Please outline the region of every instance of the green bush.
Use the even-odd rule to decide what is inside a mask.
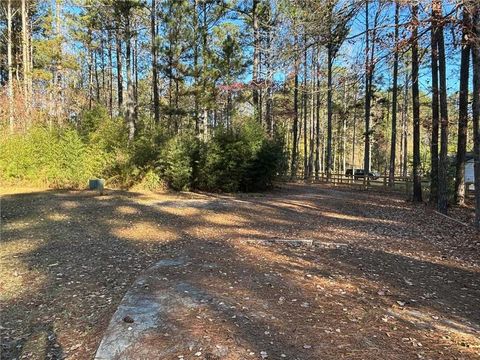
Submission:
[[[243,177],[242,190],[247,191],[263,191],[273,186],[273,181],[280,171],[283,164],[283,146],[279,141],[271,140],[264,140],[260,148],[253,158],[250,160]]]
[[[153,170],[148,170],[142,178],[141,181],[133,186],[133,189],[138,189],[152,191],[164,190],[166,187],[164,182],[157,173]]]
[[[186,190],[190,188],[192,183],[192,172],[193,168],[192,163],[192,156],[195,151],[196,141],[194,137],[187,135],[174,137],[166,142],[165,146],[160,153],[158,161],[159,167],[163,178],[172,189],[177,190]]]
[[[223,131],[217,133],[206,146],[205,150],[201,152],[199,178],[199,188],[211,191],[217,191],[234,192],[239,190],[246,163],[251,155],[249,144],[242,140],[241,134],[227,131]]]
[[[108,117],[103,119],[101,123],[96,127],[95,131],[88,134],[86,141],[90,143],[94,143],[104,151],[108,153],[112,153],[119,150],[126,151],[128,143],[128,131],[124,120],[120,117],[112,118]]]
[[[262,127],[252,120],[229,129],[216,129],[207,142],[202,142],[192,134],[186,133],[168,138],[165,131],[160,129],[140,130],[134,142],[128,142],[125,122],[120,118],[111,118],[101,110],[95,109],[90,113],[83,114],[81,122],[74,128],[69,127],[52,130],[42,127],[35,127],[22,134],[3,136],[0,141],[0,182],[23,182],[32,185],[41,185],[62,188],[84,188],[90,178],[102,177],[107,180],[107,185],[128,188],[137,184],[144,189],[155,190],[166,184],[174,190],[196,189],[228,192],[264,190],[270,187],[284,160],[282,144],[266,137]]]
[[[2,138],[1,144],[0,167],[0,179],[4,182],[26,182],[32,185],[42,185],[54,187],[75,188],[84,187],[89,178],[101,175],[106,162],[105,153],[97,146],[85,144],[76,130],[66,129],[62,131],[49,130],[39,127],[31,129],[27,134],[18,134]]]
[[[95,132],[102,126],[103,127],[110,119],[107,109],[103,106],[99,105],[95,105],[92,109],[81,112],[77,123],[77,130],[82,136],[86,137]]]
[[[274,178],[279,170],[281,164],[283,151],[280,143],[267,139],[263,130],[258,123],[251,121],[243,125],[230,130],[221,130],[216,132],[211,140],[206,144],[200,154],[198,188],[210,191],[223,191],[228,192],[264,190],[271,186]]]

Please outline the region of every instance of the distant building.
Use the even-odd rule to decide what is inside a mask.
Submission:
[[[471,154],[467,154],[467,159],[465,167],[465,183],[468,184],[472,184],[474,183],[474,160],[473,153]],[[473,189],[473,184],[472,186]]]
[[[474,159],[473,152],[469,152],[466,154],[465,173],[465,184],[466,184],[470,185],[470,189],[474,190]],[[456,154],[453,154],[449,156],[449,162],[453,169],[455,168],[456,164]]]

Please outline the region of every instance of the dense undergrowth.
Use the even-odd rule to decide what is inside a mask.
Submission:
[[[47,126],[36,126],[27,131],[2,137],[0,141],[0,182],[60,188],[85,188],[89,178],[106,178],[108,186],[124,188],[137,187],[152,190],[168,187],[177,190],[195,189],[227,192],[264,190],[270,187],[285,161],[282,143],[267,136],[260,125],[251,120],[244,121],[227,129],[215,129],[207,141],[202,141],[188,131],[173,136],[160,126],[140,130],[135,140],[130,143],[127,138],[127,129],[122,118],[110,118],[104,109],[99,107],[83,113],[75,124],[51,129]]]

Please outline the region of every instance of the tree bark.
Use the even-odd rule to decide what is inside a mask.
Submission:
[[[311,76],[310,81],[310,120],[309,143],[309,154],[308,167],[309,171],[308,174],[308,178],[312,178],[314,171],[314,164],[315,142],[315,81],[316,83],[315,74],[315,68],[314,49],[312,48],[312,56],[310,64],[310,72]]]
[[[440,117],[440,154],[439,158],[438,199],[437,207],[439,212],[446,214],[448,205],[448,111],[446,79],[446,65],[443,26],[443,18],[438,27],[438,49],[439,71],[439,77]],[[434,0],[437,7],[438,18],[442,18],[442,5],[441,0]]]
[[[113,118],[113,69],[112,48],[112,43],[111,34],[109,30],[108,33],[108,63],[109,69],[108,73],[109,77],[109,108],[110,118]]]
[[[158,69],[157,67],[158,63],[157,59],[156,32],[156,0],[152,0],[151,7],[151,46],[152,68],[152,87],[153,97],[154,119],[156,124],[158,125],[160,121],[160,105],[159,101],[158,80]]]
[[[307,69],[308,65],[307,58],[307,51],[305,48],[304,53],[304,61],[303,68],[304,66],[303,85],[302,99],[303,105],[303,134],[304,162],[303,171],[304,179],[307,179],[308,175],[308,145],[307,132],[308,128],[307,124],[308,114],[308,99],[307,88],[308,84],[307,79]],[[306,37],[304,34],[304,47],[306,44]]]
[[[432,7],[432,18],[431,41],[431,62],[432,84],[432,124],[431,145],[431,149],[430,153],[431,157],[430,188],[430,193],[429,200],[431,204],[436,204],[438,201],[438,170],[439,162],[438,154],[439,148],[438,144],[440,115],[439,110],[439,89],[438,66],[438,14]]]
[[[23,77],[24,102],[27,113],[30,106],[30,92],[29,85],[31,73],[29,66],[30,62],[29,55],[30,57],[29,42],[28,14],[28,8],[26,2],[26,0],[22,0],[21,3],[22,27],[22,55]]]
[[[122,71],[123,73],[122,56],[122,45],[120,35],[120,31],[119,26],[117,26],[115,39],[116,41],[116,56],[117,78],[117,92],[118,112],[120,115],[123,111],[123,76]]]
[[[476,4],[472,5],[472,10],[473,38],[472,43],[473,83],[472,116],[473,133],[474,153],[474,175],[475,197],[475,220],[474,222],[477,229],[480,230],[480,5]]]
[[[271,137],[273,136],[273,84],[274,78],[273,80],[272,57],[271,38],[272,36],[271,29],[270,26],[267,30],[266,39],[267,45],[266,43],[267,51],[265,62],[266,62],[267,79],[268,81],[266,93],[267,98],[266,103],[266,114],[265,112],[267,130],[267,134]]]
[[[415,2],[411,7],[412,13],[412,24],[413,28],[412,35],[412,88],[413,134],[413,200],[417,202],[422,202],[422,193],[420,171],[421,162],[420,161],[420,113],[419,90],[418,78],[419,74],[418,36],[418,6]]]
[[[102,81],[102,94],[103,102],[106,108],[108,106],[108,102],[106,92],[106,77],[105,72],[106,68],[105,61],[105,41],[102,33],[102,36],[100,50],[101,61]]]
[[[94,76],[93,74],[94,70],[93,57],[93,52],[91,42],[92,37],[91,32],[89,29],[88,34],[89,39],[88,52],[87,60],[88,74],[88,91],[89,99],[88,97],[89,103],[89,110],[93,109],[92,108],[93,98],[93,80]]]
[[[408,113],[409,93],[408,86],[409,80],[408,75],[408,71],[406,71],[405,74],[404,95],[402,113],[402,157],[401,155],[402,163],[401,172],[403,177],[406,177],[408,173]]]
[[[369,60],[369,30],[369,0],[367,0],[365,4],[366,4],[366,9],[365,13],[366,18],[365,45],[365,128],[364,155],[364,172],[366,175],[367,183],[369,178],[368,175],[370,168],[370,113],[371,107],[370,80],[370,74],[373,70]]]
[[[133,92],[134,110],[133,115],[134,113],[134,124],[138,123],[138,50],[139,52],[138,45],[138,36],[135,36],[134,41],[134,45],[132,57],[133,63]]]
[[[253,93],[253,99],[254,113],[257,120],[261,123],[260,109],[259,106],[260,99],[258,87],[259,85],[259,67],[260,63],[259,59],[260,57],[260,48],[259,27],[258,10],[259,0],[253,0],[252,5],[252,12],[253,34],[253,67],[252,71]]]
[[[399,0],[395,0],[395,15],[394,52],[393,75],[392,103],[392,112],[391,135],[391,148],[390,153],[389,176],[389,186],[394,188],[395,178],[395,166],[396,154],[397,132],[397,113],[398,91],[398,68],[399,56],[398,51],[399,29],[399,13],[400,5],[398,1]]]
[[[126,21],[124,34],[125,50],[126,65],[127,87],[127,94],[125,114],[125,120],[127,124],[128,130],[128,139],[130,142],[133,141],[135,133],[134,110],[134,87],[132,79],[131,52],[131,43],[130,20],[130,10],[128,10],[125,15],[125,21]]]
[[[333,164],[332,163],[332,128],[333,106],[332,96],[333,90],[332,70],[333,64],[333,50],[330,44],[327,49],[327,137],[326,160],[326,166],[327,180],[330,181],[331,177]]]
[[[98,49],[95,49],[93,52],[93,64],[95,80],[95,86],[96,100],[97,104],[100,103],[100,84],[98,70],[98,63],[97,59]]]
[[[469,36],[470,26],[471,28],[470,15],[467,7],[464,3],[462,25],[463,28],[460,73],[459,106],[458,130],[457,143],[456,167],[455,186],[455,201],[457,205],[463,205],[465,202],[465,174],[466,152],[467,140],[468,118],[469,73],[470,61],[470,52],[471,50]]]
[[[318,60],[319,60],[318,55],[318,49],[317,51],[317,55],[316,68],[317,70],[315,75],[316,79],[316,121],[315,132],[316,136],[315,151],[315,177],[317,180],[319,179],[320,167],[320,122],[320,77],[319,73],[320,67]]]
[[[194,43],[193,46],[193,75],[194,79],[193,83],[194,89],[194,111],[195,133],[198,138],[200,135],[200,129],[199,106],[199,67],[198,63],[199,57],[199,35],[198,2],[200,0],[194,0],[193,5],[193,39]]]
[[[8,86],[7,90],[8,102],[8,114],[10,134],[14,132],[14,103],[13,80],[13,73],[12,50],[12,11],[11,0],[7,0],[7,56],[8,78]]]
[[[351,166],[353,170],[354,170],[356,166],[355,165],[356,158],[355,157],[356,145],[356,141],[357,111],[357,95],[358,97],[357,89],[355,89],[354,102],[353,126],[352,141],[352,151]]]
[[[298,54],[295,60],[294,71],[294,119],[292,135],[293,139],[292,140],[292,148],[291,171],[291,179],[294,179],[297,173],[298,155],[298,119],[299,121],[298,112],[298,89],[299,85],[298,70]]]

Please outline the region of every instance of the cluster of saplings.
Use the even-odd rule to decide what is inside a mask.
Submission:
[[[125,121],[121,118],[110,118],[103,107],[98,107],[84,113],[75,121],[63,127],[34,126],[27,132],[1,138],[0,181],[4,183],[27,183],[31,185],[67,188],[84,188],[90,178],[105,178],[109,186],[127,188],[137,186],[152,190],[167,186],[175,190],[193,189],[228,192],[265,190],[271,187],[276,176],[280,175],[285,167],[284,147],[281,141],[268,137],[260,124],[250,119],[239,121],[228,129],[216,128],[208,136],[208,140],[201,140],[188,129],[174,135],[160,125],[140,129],[135,141],[129,142]]]

